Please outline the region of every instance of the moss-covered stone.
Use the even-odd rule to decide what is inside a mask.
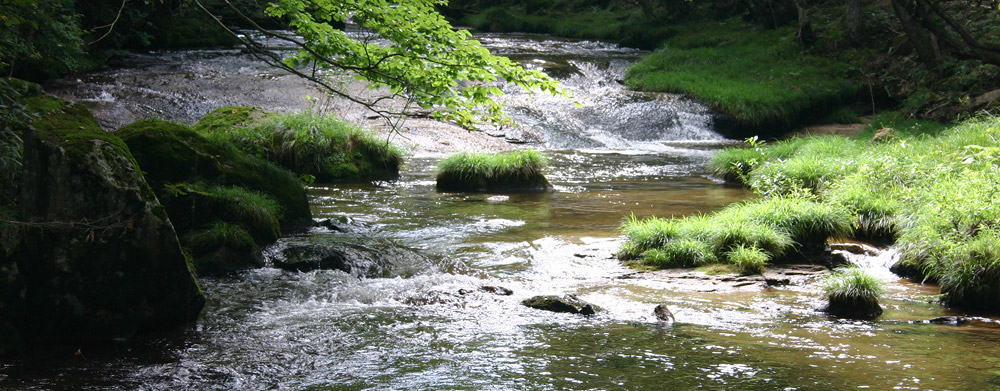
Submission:
[[[307,224],[311,217],[303,184],[291,173],[273,164],[246,154],[227,143],[207,138],[185,126],[158,120],[145,120],[128,125],[119,130],[118,134],[133,152],[150,182],[159,189],[164,190],[168,184],[200,182],[243,187],[261,192],[272,197],[281,205],[283,213],[281,223],[285,226]]]
[[[198,132],[210,134],[215,133],[225,132],[235,128],[246,126],[261,120],[271,115],[262,109],[257,107],[241,106],[228,106],[215,109],[207,114],[198,121],[192,128]]]
[[[593,304],[584,302],[574,295],[567,295],[561,296],[549,295],[547,296],[536,296],[522,300],[522,305],[536,309],[554,312],[560,312],[587,315],[592,315],[601,309]]]
[[[250,268],[263,266],[260,250],[250,233],[238,225],[222,222],[218,222],[210,228],[190,233],[182,237],[182,242],[194,259],[194,264],[198,274],[202,276],[217,275]]]
[[[20,230],[24,241],[13,256],[24,292],[24,310],[17,314],[15,325],[29,341],[106,341],[128,337],[141,330],[169,327],[195,319],[204,305],[204,297],[192,274],[172,226],[125,144],[114,135],[100,129],[88,111],[81,105],[45,96],[26,99],[27,106],[39,115],[31,130],[24,135],[24,183],[21,195],[23,220],[30,224]]]
[[[240,227],[251,236],[255,243],[263,245],[274,241],[281,235],[281,208],[273,198],[264,194],[239,187],[209,185],[201,183],[182,183],[168,186],[162,198],[168,213],[175,226],[181,232],[199,231],[203,227],[218,226],[217,222],[226,222]]]

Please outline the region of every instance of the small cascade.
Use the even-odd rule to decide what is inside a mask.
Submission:
[[[880,248],[865,243],[857,242],[849,242],[847,243],[837,243],[832,246],[832,253],[843,257],[851,264],[863,269],[871,275],[876,277],[884,281],[895,281],[901,278],[890,271],[890,267],[900,260],[900,254],[894,247]]]

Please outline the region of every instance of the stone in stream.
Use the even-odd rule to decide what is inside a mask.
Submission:
[[[478,289],[484,292],[491,293],[496,295],[505,296],[509,296],[513,294],[513,291],[507,288],[498,286],[483,286]]]
[[[196,320],[206,300],[191,271],[171,222],[126,145],[115,135],[102,130],[84,106],[48,96],[40,95],[26,99],[24,104],[40,116],[24,136],[23,188],[21,193],[22,243],[13,257],[17,269],[23,310],[6,319],[31,341],[58,342],[105,342],[129,338],[139,331],[165,328]]]
[[[666,304],[658,304],[654,309],[654,314],[659,321],[666,323],[674,323],[674,317],[672,313],[669,309]]]
[[[574,295],[566,295],[562,296],[550,295],[544,296],[535,296],[531,298],[523,300],[522,304],[528,307],[546,311],[570,313],[586,315],[591,315],[596,313],[600,308],[592,304],[584,302]]]
[[[286,237],[264,250],[264,258],[278,268],[290,271],[305,272],[316,270],[340,270],[358,277],[372,278],[414,273],[429,266],[431,262],[426,256],[388,240],[362,234],[358,235],[338,233],[315,232],[309,235]]]

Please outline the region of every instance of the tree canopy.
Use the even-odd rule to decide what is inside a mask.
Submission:
[[[493,55],[465,30],[456,30],[435,10],[435,6],[444,4],[445,0],[275,0],[265,9],[268,16],[287,20],[292,33],[273,31],[262,27],[227,0],[226,4],[240,16],[241,22],[251,26],[265,37],[283,41],[295,47],[296,53],[289,55],[266,45],[252,34],[243,34],[221,18],[214,18],[258,57],[273,65],[316,82],[326,92],[359,103],[386,118],[416,113],[409,103],[430,111],[432,117],[470,127],[478,123],[503,125],[511,122],[494,98],[504,93],[495,83],[502,80],[527,90],[562,95],[567,94],[557,82],[538,70],[527,70],[507,58]],[[386,88],[389,94],[375,99],[365,99],[351,93],[333,81],[329,71],[348,74],[368,82],[371,89]],[[398,107],[378,105],[388,98],[403,98],[408,104]],[[349,22],[357,25],[363,30],[353,34],[340,27]],[[211,12],[198,0],[197,4],[206,12]]]

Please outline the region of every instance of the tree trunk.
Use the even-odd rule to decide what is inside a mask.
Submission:
[[[941,59],[940,51],[935,48],[935,39],[915,20],[905,0],[892,0],[891,3],[896,14],[907,36],[907,39],[916,51],[921,62],[928,64],[932,64]]]
[[[863,24],[862,17],[861,0],[846,0],[845,9],[845,23],[848,39],[853,43],[857,44],[862,42],[863,38]]]

